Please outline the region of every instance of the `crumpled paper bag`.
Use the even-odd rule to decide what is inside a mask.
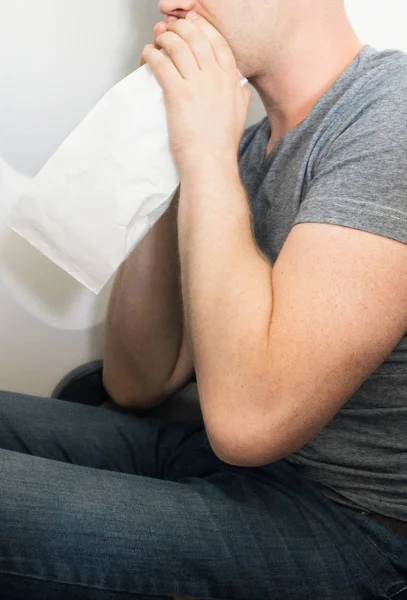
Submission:
[[[161,89],[147,65],[133,73],[111,89],[58,149],[28,187],[8,219],[9,226],[49,258],[94,292],[98,293],[127,256],[168,207],[179,183],[177,171],[170,155],[168,133]]]
[[[58,149],[27,188],[6,223],[36,248],[89,289],[97,294],[150,229],[167,209],[179,186],[179,176],[170,152],[166,113],[162,90],[149,66],[145,65],[131,74],[111,89]],[[242,86],[248,81],[241,77]]]

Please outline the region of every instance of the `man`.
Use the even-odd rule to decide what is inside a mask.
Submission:
[[[180,173],[180,196],[119,271],[110,307],[104,373],[105,386],[119,407],[141,410],[158,404],[196,375],[204,424],[169,424],[69,403],[1,395],[0,454],[4,485],[1,490],[0,585],[7,598],[161,598],[186,595],[201,598],[274,600],[404,598],[407,588],[407,57],[400,51],[379,52],[357,40],[341,0],[161,0],[160,9],[168,18],[156,27],[154,44],[142,53],[164,90],[172,152]],[[256,87],[267,111],[267,118],[243,133],[250,93],[239,85],[238,69]]]

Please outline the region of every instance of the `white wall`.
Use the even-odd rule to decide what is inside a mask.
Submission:
[[[406,33],[407,25],[407,4],[406,0],[345,0],[348,13],[355,28],[362,42],[369,44],[380,50],[388,48],[396,48],[407,52],[407,37]]]
[[[5,215],[17,198],[28,178],[33,177],[61,142],[111,86],[138,66],[140,48],[150,40],[152,28],[158,17],[156,2],[148,0],[0,0],[0,341],[0,388],[47,395],[62,375],[75,366],[85,361],[101,357],[103,324],[109,289],[97,298],[85,290],[4,226]]]
[[[5,216],[18,197],[25,183],[34,176],[56,148],[108,89],[137,66],[141,49],[151,38],[152,27],[159,17],[156,0],[0,0],[0,342],[0,388],[47,395],[62,375],[79,363],[101,357],[104,318],[109,288],[97,299],[4,227]],[[407,51],[407,0],[347,0],[348,11],[362,40],[378,48],[397,47]],[[261,118],[264,114],[259,100],[255,98],[249,114],[249,124]]]

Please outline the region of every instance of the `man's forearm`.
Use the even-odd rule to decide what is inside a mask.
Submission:
[[[193,350],[203,412],[226,422],[232,411],[246,414],[248,406],[254,416],[257,408],[262,411],[260,390],[264,365],[266,359],[272,310],[272,267],[256,246],[252,233],[250,208],[245,190],[239,176],[237,161],[230,160],[220,164],[203,163],[195,172],[184,174],[178,219],[183,298],[186,317]],[[259,383],[254,390],[253,380]]]
[[[150,391],[153,395],[168,379],[177,361],[182,337],[183,320],[177,235],[177,218],[178,202],[175,198],[172,205],[151,230],[120,269],[116,279],[110,302],[107,325],[105,351],[105,383],[108,388],[116,391],[116,395],[124,397],[139,394],[149,397]]]

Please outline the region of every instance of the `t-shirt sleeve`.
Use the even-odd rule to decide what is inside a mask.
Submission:
[[[369,89],[361,98],[360,109],[350,123],[323,151],[316,165],[294,224],[309,222],[329,223],[366,231],[407,243],[407,67],[401,67],[373,90]]]

